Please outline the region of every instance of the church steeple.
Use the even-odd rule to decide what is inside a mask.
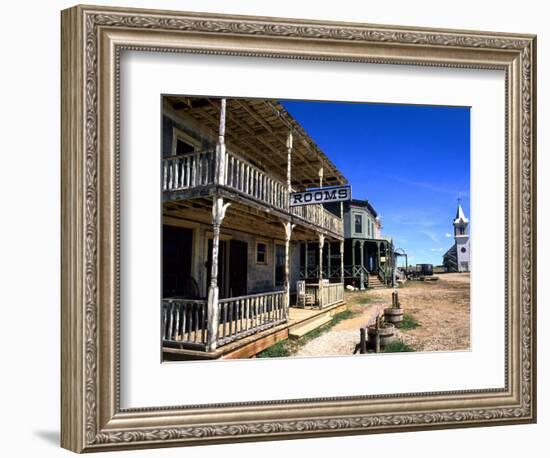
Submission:
[[[445,254],[443,258],[444,264],[449,272],[470,272],[470,243],[468,231],[469,220],[465,215],[459,198],[455,218],[453,219],[454,233],[454,244]]]
[[[466,217],[462,208],[460,204],[460,199],[458,199],[458,204],[455,218],[453,223],[455,230],[455,239],[458,237],[468,237],[467,229],[470,221]]]

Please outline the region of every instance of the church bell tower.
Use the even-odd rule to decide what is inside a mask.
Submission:
[[[459,201],[455,218],[453,222],[455,243],[456,248],[458,269],[459,272],[465,272],[470,271],[470,250],[469,235],[468,231],[469,221],[466,217]]]

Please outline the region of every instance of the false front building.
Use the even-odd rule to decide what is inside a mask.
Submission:
[[[327,281],[321,265],[314,282],[300,282],[301,253],[305,241],[317,240],[318,259],[324,259],[323,248],[328,245],[341,258],[344,236],[341,215],[328,211],[321,205],[289,206],[289,193],[319,185],[320,175],[324,186],[344,185],[348,181],[279,102],[268,100],[198,98],[167,96],[163,98],[162,149],[163,249],[163,350],[177,349],[196,356],[219,357],[236,342],[271,330],[279,330],[292,321],[291,305],[306,304],[317,310],[333,307],[343,303],[343,276]]]

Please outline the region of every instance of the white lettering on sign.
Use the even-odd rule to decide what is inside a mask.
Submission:
[[[343,186],[329,187],[316,189],[293,193],[290,194],[290,207],[312,204],[317,204],[333,202],[337,202],[351,200],[351,186],[347,185]]]

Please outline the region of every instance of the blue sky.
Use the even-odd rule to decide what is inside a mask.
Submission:
[[[466,216],[470,218],[470,109],[465,107],[422,106],[320,102],[283,101],[284,106],[351,182],[353,198],[368,199],[382,218],[382,233],[393,237],[396,248],[403,248],[409,255],[410,264],[423,263],[442,264],[442,254],[453,244],[452,225],[459,196]]]

